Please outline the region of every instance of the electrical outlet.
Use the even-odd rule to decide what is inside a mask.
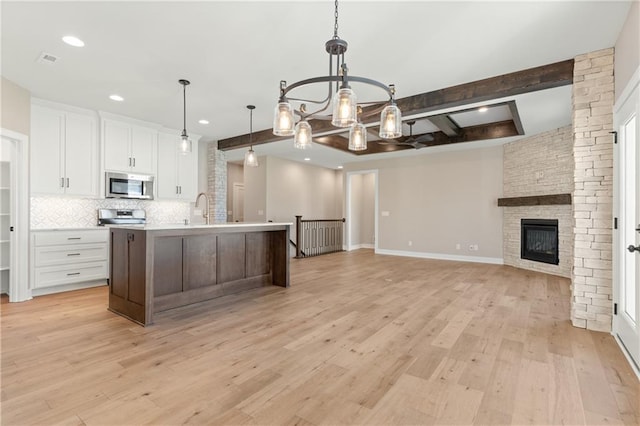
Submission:
[[[474,249],[474,245],[472,244],[470,244],[468,248],[469,251],[473,251]]]
[[[461,249],[461,245],[462,244],[458,243],[456,245],[456,250],[460,250]]]
[[[408,246],[412,247],[410,246],[412,246],[412,242],[410,239],[408,242]]]
[[[264,215],[264,211],[262,210],[258,210],[258,214],[259,216],[263,216]]]

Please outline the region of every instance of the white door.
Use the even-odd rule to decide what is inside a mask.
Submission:
[[[156,193],[158,198],[163,199],[174,199],[179,198],[178,169],[176,163],[177,139],[176,135],[167,133],[160,133],[158,139],[158,167],[156,179]]]
[[[97,196],[96,147],[96,122],[94,118],[77,114],[67,113],[65,124],[65,178],[66,194],[93,197]]]
[[[31,112],[31,171],[31,193],[36,194],[63,194],[65,189],[64,162],[63,156],[65,124],[64,113],[59,111],[39,106],[33,105]]]
[[[138,127],[132,127],[131,140],[132,172],[136,173],[151,174],[155,174],[156,170],[155,163],[156,159],[155,157],[157,142],[157,131],[153,129]]]
[[[616,211],[618,219],[618,230],[614,243],[617,256],[615,263],[616,273],[614,283],[614,301],[617,305],[617,312],[614,316],[613,330],[637,365],[640,365],[640,217],[640,149],[638,145],[640,141],[640,94],[636,83],[635,88],[616,110],[614,116],[614,125],[617,132],[616,163]]]
[[[244,184],[238,183],[233,183],[233,209],[232,220],[235,222],[244,222]]]

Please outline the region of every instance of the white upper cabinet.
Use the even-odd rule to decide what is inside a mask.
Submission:
[[[38,194],[71,195],[93,197],[97,196],[97,117],[89,112],[85,114],[77,113],[33,103],[31,113],[31,194]]]
[[[198,138],[192,136],[193,144],[193,148],[191,153],[185,154],[180,153],[178,149],[179,132],[170,133],[166,132],[160,132],[158,140],[158,170],[156,182],[157,188],[157,197],[163,199],[178,199],[195,201],[197,193],[198,163]]]
[[[156,175],[156,164],[157,142],[158,133],[157,129],[134,125],[109,119],[103,119],[104,170],[109,171],[114,171]]]

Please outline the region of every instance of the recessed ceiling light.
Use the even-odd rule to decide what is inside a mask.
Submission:
[[[487,111],[488,111],[488,107],[484,106],[482,108],[481,106],[478,110],[479,112],[483,113]]]
[[[209,124],[209,121],[205,119],[202,119],[197,122],[204,125]]]
[[[124,98],[119,95],[115,94],[113,94],[108,97],[111,99],[111,100],[120,102],[124,101]]]
[[[307,157],[308,158],[304,158],[304,161],[310,161],[311,159]]]
[[[84,47],[85,43],[81,40],[75,36],[67,35],[62,38],[63,41],[67,44],[76,47]]]

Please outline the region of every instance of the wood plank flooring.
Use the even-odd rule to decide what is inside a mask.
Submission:
[[[153,326],[144,328],[107,311],[107,287],[39,297],[29,302],[8,305],[4,296],[1,307],[1,421],[2,425],[61,424],[81,425],[180,424],[320,425],[325,424],[427,425],[434,424],[640,424],[639,383],[611,335],[574,328],[569,323],[569,279],[500,266],[375,255],[370,249],[291,261],[291,288],[267,287],[161,313]]]

